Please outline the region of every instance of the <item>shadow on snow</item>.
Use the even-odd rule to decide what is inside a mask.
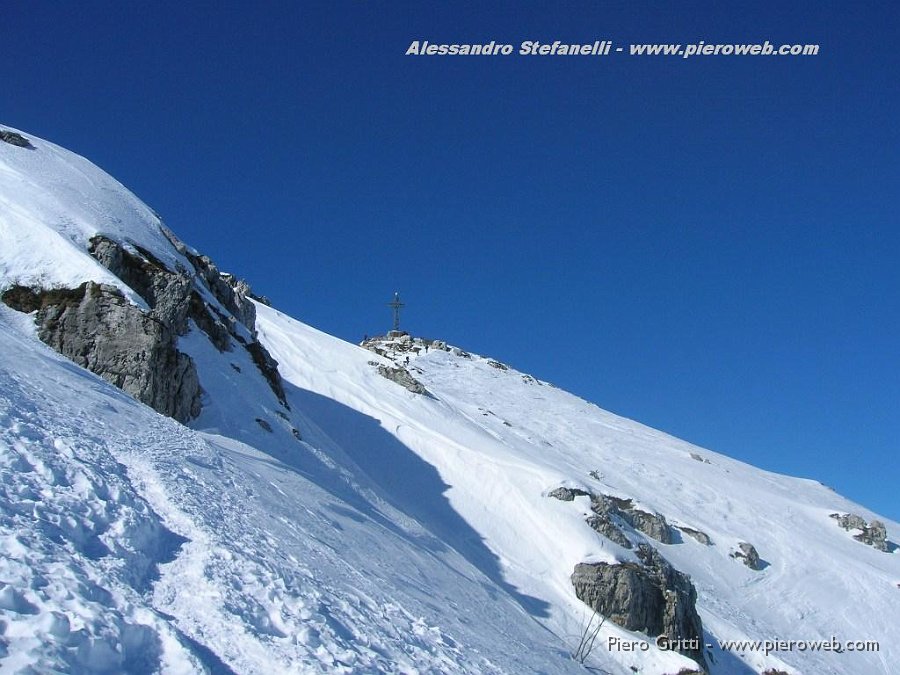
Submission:
[[[433,536],[417,536],[403,529],[380,513],[377,508],[310,453],[293,453],[288,457],[278,454],[278,459],[385,527],[433,553],[437,553],[449,546],[511,597],[532,616],[544,618],[549,617],[549,605],[540,599],[524,594],[504,580],[497,556],[488,548],[483,539],[454,509],[445,495],[450,486],[442,480],[436,469],[381,426],[380,421],[329,398],[284,382],[289,400],[338,445],[348,457],[374,485],[379,496],[399,511],[415,520]]]

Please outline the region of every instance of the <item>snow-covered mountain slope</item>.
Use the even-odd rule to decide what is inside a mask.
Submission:
[[[514,589],[517,596],[561,636],[578,635],[585,610],[574,596],[569,576],[577,563],[587,560],[634,560],[634,553],[599,535],[584,523],[591,513],[587,496],[563,503],[546,495],[560,485],[634,500],[636,507],[664,515],[670,524],[707,534],[711,546],[677,534],[673,544],[654,543],[675,567],[690,574],[698,591],[698,607],[712,648],[712,672],[759,672],[772,667],[808,673],[888,673],[898,657],[896,639],[900,633],[900,558],[864,545],[836,526],[832,513],[857,513],[869,520],[879,517],[818,483],[774,474],[699,448],[616,415],[497,362],[455,350],[390,351],[403,343],[381,342],[381,348],[401,364],[410,356],[410,371],[433,397],[414,395],[378,375],[368,354],[297,322],[271,308],[259,308],[260,337],[280,363],[285,379],[306,393],[305,409],[403,509],[434,527],[442,537]],[[716,640],[831,640],[880,640],[878,653],[787,652],[739,654],[719,649]],[[595,650],[599,662],[612,671],[622,664],[664,673],[667,664],[650,660],[648,654],[605,653]],[[482,538],[491,555],[466,548],[473,542],[444,521],[447,513],[460,518]],[[762,557],[761,570],[750,569],[731,556],[742,541],[752,543]],[[436,472],[439,489],[422,494],[420,481],[407,481],[417,467]],[[349,409],[379,422],[376,430],[360,428]],[[614,626],[605,626],[602,636],[627,636]],[[887,529],[896,538],[898,523],[888,522]],[[377,439],[386,430],[391,438]]]
[[[0,663],[5,672],[200,672],[464,672],[554,671],[564,664],[563,647],[462,557],[408,518],[372,500],[306,450],[289,464],[235,440],[195,432],[146,408],[99,378],[76,367],[33,340],[10,309],[1,308],[0,333],[3,357],[0,372],[0,538],[4,542],[0,554]]]
[[[2,471],[0,578],[0,665],[5,672],[316,672],[510,672],[574,670],[558,640],[460,554],[376,494],[362,474],[340,465],[341,451],[301,413],[278,400],[251,352],[233,343],[221,350],[194,323],[177,344],[196,364],[203,387],[203,409],[194,431],[154,412],[96,376],[77,367],[39,342],[30,316],[0,306],[0,464]],[[141,307],[147,305],[140,293],[109,273],[87,250],[98,233],[190,273],[191,265],[145,206],[131,219],[115,209],[138,200],[88,162],[29,134],[34,149],[0,146],[0,214],[2,291],[20,285],[66,289],[89,280],[114,285]]]
[[[680,581],[679,593],[650,589],[676,615],[694,600],[703,625],[701,660],[712,673],[890,673],[900,657],[900,527],[814,482],[772,474],[699,448],[615,415],[495,361],[400,335],[354,346],[315,330],[263,304],[166,230],[155,214],[102,170],[59,147],[23,133],[33,148],[0,142],[0,295],[19,312],[0,304],[0,666],[2,672],[508,672],[581,672],[585,666],[570,658],[593,611],[577,595],[570,576],[580,562],[590,571],[647,570],[639,545],[649,545],[694,583]],[[701,667],[686,655],[657,647],[654,635],[623,628],[619,615],[604,622],[586,664],[610,673],[676,673]],[[115,378],[132,344],[124,340],[108,359],[81,353],[120,339],[97,311],[141,330],[144,315],[167,329],[135,344],[152,355],[122,383]],[[833,640],[878,642],[879,651],[788,649],[721,648],[721,640]],[[185,397],[157,384],[172,371],[186,387],[196,378],[198,408],[179,406],[188,427],[157,413],[111,385],[168,412],[166,397]],[[59,331],[86,323],[108,331],[74,349]],[[625,584],[597,602],[635,604]],[[55,346],[104,377],[96,377],[41,343]],[[72,294],[85,281],[103,285]]]
[[[27,135],[34,148],[23,148],[0,142],[0,277],[5,285],[18,284],[45,287],[73,287],[90,280],[115,286],[138,304],[144,303],[133,290],[88,254],[89,239],[97,234],[104,234],[116,241],[133,243],[154,252],[170,267],[178,265],[190,268],[188,261],[173,248],[160,227],[160,221],[153,211],[113,178],[87,160],[52,143]]]

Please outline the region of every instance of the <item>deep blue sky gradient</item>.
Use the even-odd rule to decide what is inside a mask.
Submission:
[[[0,121],[57,142],[94,160],[152,205],[181,237],[270,297],[279,309],[352,342],[390,327],[386,303],[397,289],[407,303],[404,327],[508,362],[626,416],[762,467],[819,480],[893,519],[900,519],[897,452],[900,435],[900,229],[897,224],[900,189],[900,10],[895,3],[703,3],[699,2],[433,3],[324,2],[318,3],[30,2],[5,2],[0,25]],[[820,43],[818,57],[512,57],[426,58],[403,55],[412,39],[446,42],[504,41],[727,42]]]

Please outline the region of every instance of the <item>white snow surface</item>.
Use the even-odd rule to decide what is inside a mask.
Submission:
[[[635,554],[595,533],[586,523],[588,497],[562,502],[546,495],[560,484],[621,497],[711,537],[711,547],[684,536],[668,546],[631,532],[634,541],[648,541],[695,582],[712,673],[891,673],[900,656],[900,552],[883,553],[852,539],[829,515],[850,512],[885,522],[891,542],[900,540],[900,526],[814,482],[766,472],[617,416],[539,380],[458,350],[379,355],[316,330],[265,305],[257,305],[259,338],[278,361],[289,405],[282,407],[244,349],[219,352],[196,327],[178,345],[195,360],[204,394],[202,414],[187,428],[154,412],[41,344],[33,334],[32,319],[0,306],[0,672],[265,673],[557,673],[585,671],[569,655],[590,612],[575,596],[568,576],[579,561],[632,561]],[[87,254],[90,238],[97,233],[149,251],[171,268],[191,269],[153,212],[116,181],[81,157],[27,134],[34,150],[0,144],[0,291],[14,284],[61,288],[91,280],[114,284],[140,305],[141,298]],[[588,663],[597,672],[663,674],[694,666],[688,658],[655,648],[652,638],[606,623]],[[722,650],[718,640],[832,640],[878,640],[878,652]],[[378,374],[377,364],[406,365],[427,391],[416,395]],[[741,541],[754,544],[765,564],[753,571],[729,555]],[[645,651],[609,651],[609,637],[651,643]]]

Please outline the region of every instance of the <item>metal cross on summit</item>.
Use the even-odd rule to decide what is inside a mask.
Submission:
[[[393,332],[400,332],[400,309],[405,306],[400,299],[399,292],[395,292],[394,297],[392,302],[388,303],[388,306],[392,308],[393,312]]]

